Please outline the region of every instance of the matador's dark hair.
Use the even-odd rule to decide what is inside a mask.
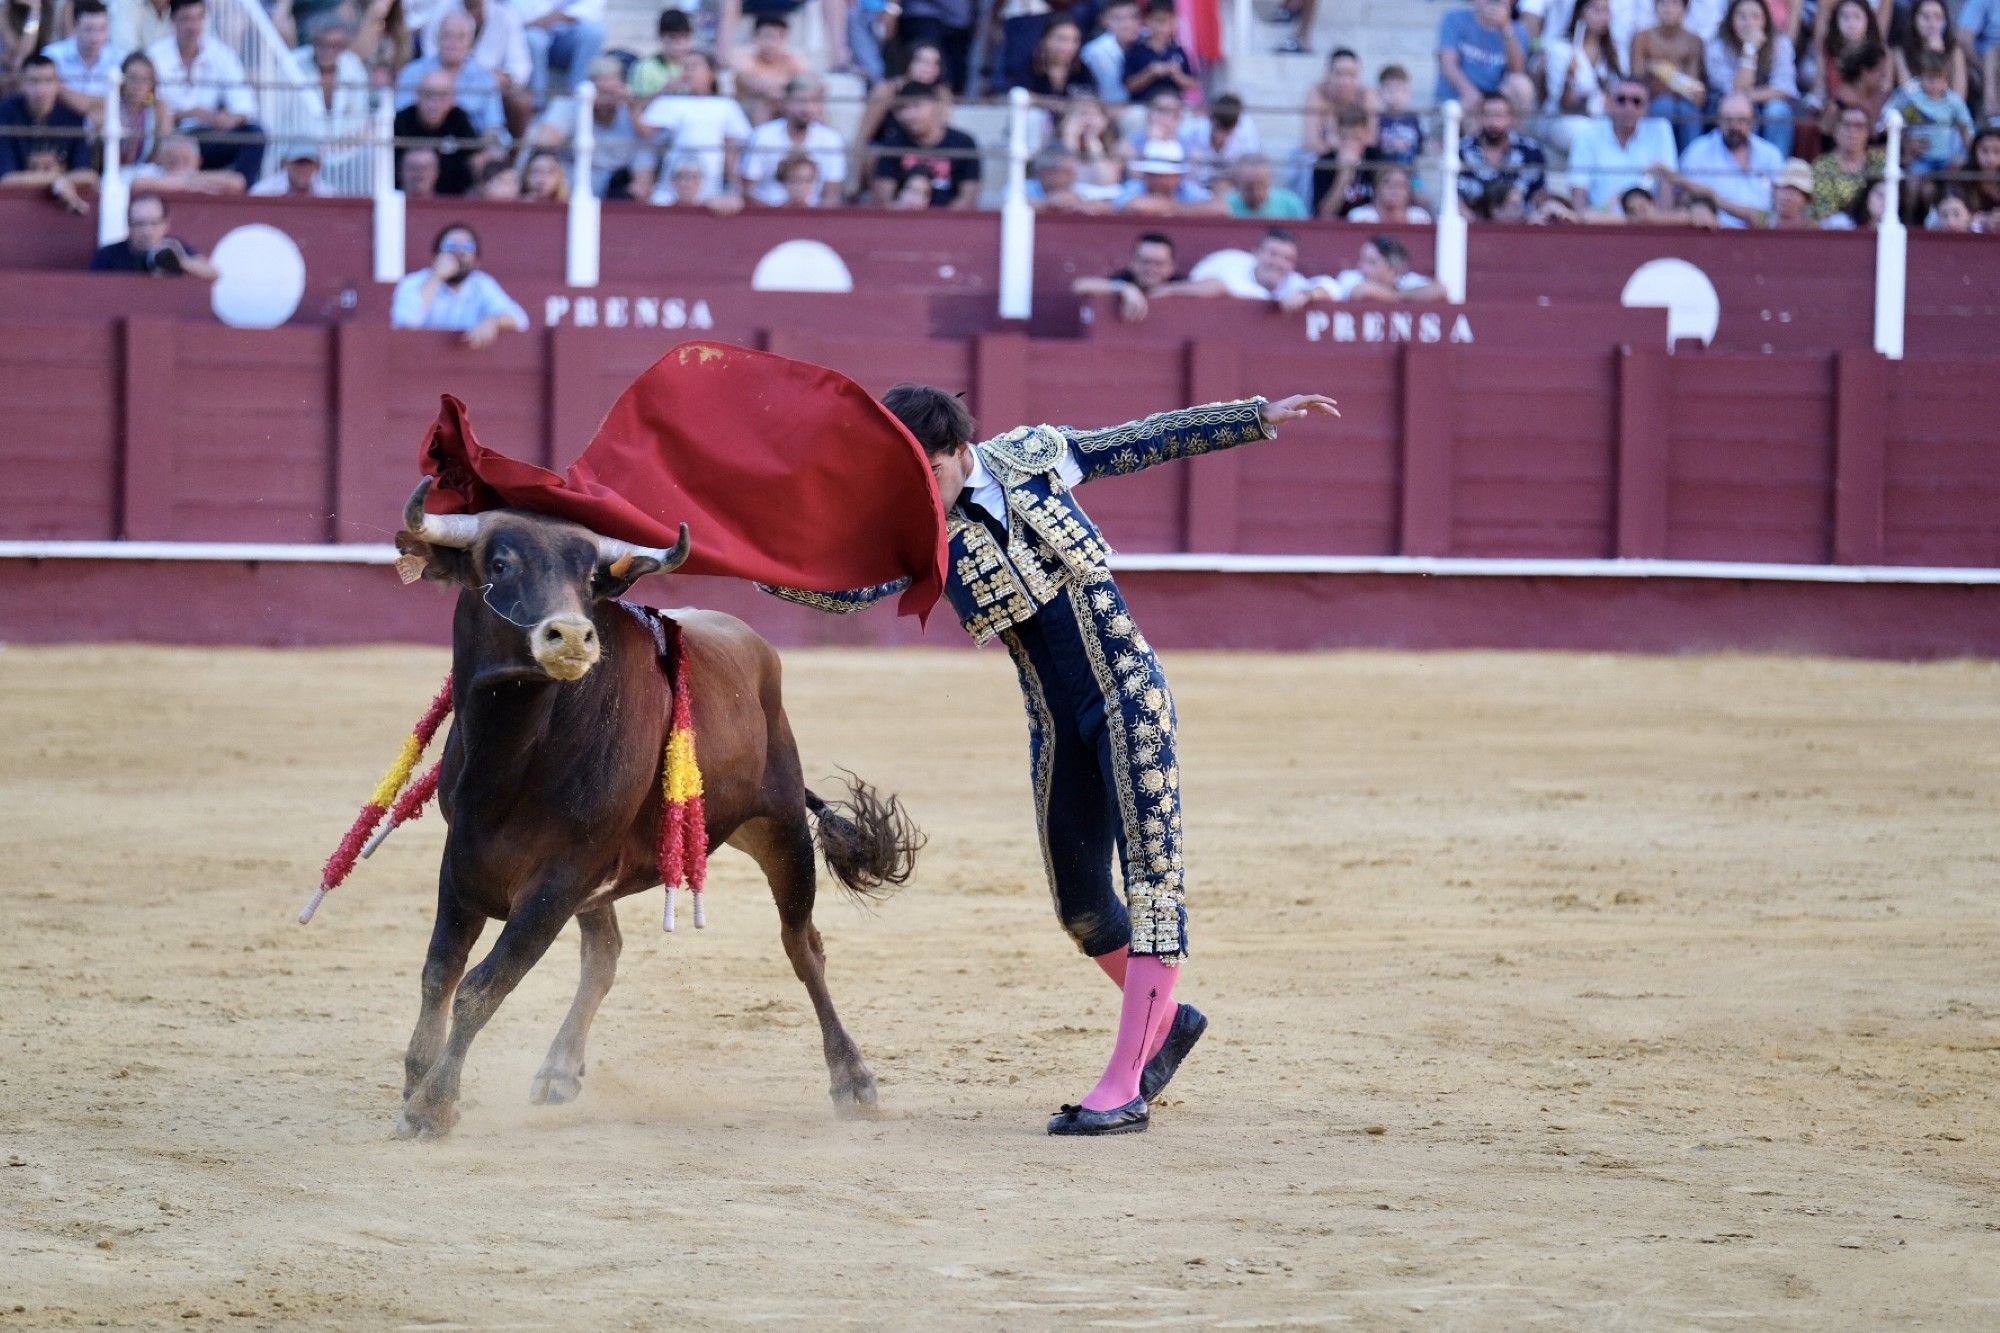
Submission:
[[[974,418],[958,396],[937,387],[907,382],[894,386],[881,401],[907,428],[928,453],[935,454],[951,450],[972,440],[977,429]]]

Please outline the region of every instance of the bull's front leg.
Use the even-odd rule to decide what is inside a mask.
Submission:
[[[463,905],[453,887],[448,857],[440,874],[438,909],[422,975],[420,1012],[406,1052],[403,1096],[406,1101],[438,1059],[447,1033],[447,1010],[463,975],[470,951],[485,927],[486,916]]]
[[[489,954],[458,985],[452,1007],[451,1031],[444,1050],[407,1096],[396,1126],[397,1137],[437,1137],[449,1132],[458,1119],[457,1103],[463,1062],[471,1044],[502,1002],[550,946],[574,912],[577,899],[574,882],[547,883],[514,910]]]

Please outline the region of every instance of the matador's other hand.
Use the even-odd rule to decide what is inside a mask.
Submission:
[[[1335,400],[1326,396],[1314,394],[1295,395],[1266,403],[1261,413],[1265,425],[1274,426],[1301,419],[1316,412],[1337,418],[1341,415]]]

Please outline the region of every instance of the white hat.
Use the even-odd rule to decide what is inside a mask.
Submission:
[[[1134,167],[1137,172],[1149,174],[1181,174],[1187,170],[1187,155],[1182,145],[1175,140],[1149,140],[1144,144],[1141,155]]]

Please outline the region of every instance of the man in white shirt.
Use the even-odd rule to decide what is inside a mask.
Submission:
[[[841,135],[823,122],[824,87],[817,78],[805,77],[792,79],[786,87],[782,115],[752,130],[743,153],[741,174],[747,197],[762,205],[782,206],[787,202],[785,187],[777,178],[779,164],[796,151],[812,157],[818,169],[818,185],[811,206],[820,206],[829,187],[838,195],[847,167],[846,146]]]
[[[109,43],[110,18],[101,0],[81,0],[76,6],[71,36],[44,48],[42,53],[55,63],[61,84],[59,99],[72,110],[94,122],[100,119],[110,86],[110,75],[120,67],[126,53]]]
[[[1608,101],[1609,117],[1590,120],[1578,128],[1571,145],[1568,170],[1571,183],[1571,204],[1579,211],[1614,211],[1622,195],[1635,185],[1646,185],[1657,196],[1660,184],[1645,179],[1676,160],[1676,147],[1671,127],[1666,121],[1646,116],[1647,92],[1644,83],[1628,78],[1615,83]]]
[[[336,193],[321,175],[319,150],[311,144],[300,144],[287,151],[283,159],[283,171],[260,182],[248,192],[251,196],[264,197],[296,196],[301,197],[332,197]]]
[[[1686,194],[1713,202],[1723,228],[1762,226],[1773,207],[1774,183],[1785,167],[1784,153],[1755,133],[1756,107],[1745,94],[1731,93],[1723,98],[1717,109],[1717,128],[1695,140],[1680,158],[1680,170],[1672,179]]]
[[[1102,20],[1104,31],[1083,46],[1079,58],[1093,74],[1101,100],[1108,105],[1119,105],[1130,101],[1124,82],[1124,54],[1139,38],[1142,26],[1137,0],[1112,0],[1103,11]]]
[[[207,34],[205,0],[171,0],[172,37],[153,44],[146,52],[157,72],[159,98],[175,110],[179,129],[194,136],[200,144],[204,170],[233,169],[243,176],[247,186],[259,180],[265,149],[262,127],[255,123],[256,102],[243,67],[233,51]],[[207,135],[228,136],[217,141]]]
[[[397,283],[392,300],[392,327],[400,329],[428,329],[461,332],[467,345],[477,348],[490,345],[502,331],[526,331],[531,324],[523,308],[504,292],[496,280],[479,268],[479,243],[475,232],[463,223],[447,226],[434,241],[434,258],[429,268],[408,274]]]
[[[1226,251],[1213,255],[1198,265],[1188,290],[1190,295],[1224,295],[1244,299],[1282,302],[1305,294],[1316,283],[1298,272],[1298,242],[1292,232],[1274,226],[1260,240],[1254,252]]]
[[[510,0],[524,25],[532,62],[532,84],[537,104],[547,99],[551,67],[562,67],[567,80],[564,89],[584,80],[604,41],[605,0]]]
[[[752,131],[741,105],[733,99],[714,94],[715,68],[713,58],[703,51],[690,52],[687,63],[691,86],[703,92],[664,95],[653,100],[641,115],[641,125],[647,129],[665,133],[673,162],[696,162],[702,167],[703,181],[698,200],[705,203],[733,190],[738,164],[736,158]],[[671,172],[663,170],[651,202],[662,204],[677,202]]]

